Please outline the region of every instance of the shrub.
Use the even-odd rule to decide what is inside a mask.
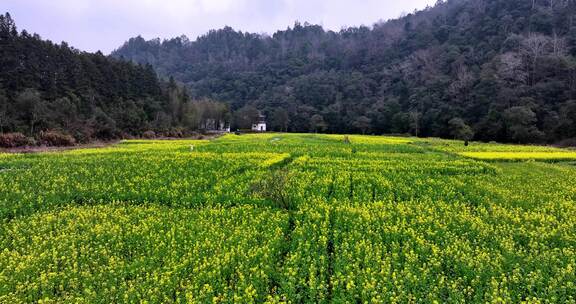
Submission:
[[[184,130],[180,128],[172,128],[166,133],[166,137],[176,138],[180,138],[184,137]]]
[[[251,190],[252,194],[263,199],[265,199],[272,203],[275,207],[291,211],[295,210],[296,206],[294,201],[291,195],[290,182],[293,178],[293,173],[285,169],[283,169],[270,171],[260,180],[251,185]]]
[[[128,140],[135,139],[136,137],[129,133],[122,131],[119,134],[119,138],[124,140]]]
[[[149,131],[145,131],[142,135],[143,138],[148,139],[152,139],[156,138],[156,133],[154,131],[150,130]]]
[[[561,141],[556,144],[557,146],[562,147],[571,148],[576,147],[576,138],[571,138],[569,139],[565,139]]]
[[[34,140],[26,137],[24,134],[20,133],[0,133],[0,147],[6,148],[10,148],[26,146],[34,144]]]
[[[69,135],[56,131],[42,131],[40,134],[40,141],[42,145],[51,146],[72,146],[76,144],[75,138]]]

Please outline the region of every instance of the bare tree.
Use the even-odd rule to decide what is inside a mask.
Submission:
[[[552,47],[552,51],[554,56],[559,58],[565,56],[567,52],[566,40],[563,38],[558,36],[556,32],[554,30],[554,34],[551,40]]]
[[[531,34],[521,42],[521,49],[524,54],[529,58],[531,66],[532,73],[531,74],[531,84],[534,84],[534,82],[538,60],[545,55],[550,44],[550,37],[540,34]]]
[[[400,64],[398,68],[406,75],[411,75],[412,81],[418,84],[426,84],[431,81],[435,81],[440,69],[438,65],[438,52],[434,49],[425,49],[416,51]]]
[[[458,95],[467,89],[471,86],[474,80],[474,76],[464,64],[460,64],[456,73],[455,80],[450,84],[449,89],[449,93],[453,95]]]
[[[499,56],[499,63],[497,67],[497,74],[500,80],[508,85],[513,84],[524,84],[528,79],[528,75],[524,67],[522,59],[520,54],[513,52],[509,52]]]
[[[326,122],[324,120],[323,116],[318,114],[316,114],[311,117],[310,122],[311,129],[316,133],[319,131],[322,132],[326,130],[328,126]]]
[[[353,121],[352,125],[356,128],[360,130],[361,130],[362,134],[364,134],[370,129],[372,122],[373,121],[369,118],[365,116],[359,116]]]
[[[411,129],[414,130],[415,136],[418,137],[420,132],[420,121],[421,113],[416,111],[412,111],[409,113],[410,125]]]

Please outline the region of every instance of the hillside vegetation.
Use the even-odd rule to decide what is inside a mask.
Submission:
[[[110,139],[140,136],[147,131],[151,134],[176,137],[204,128],[208,121],[224,121],[228,111],[226,105],[208,100],[193,101],[184,89],[173,81],[160,80],[150,65],[139,65],[110,58],[99,52],[89,53],[76,50],[64,42],[57,44],[23,30],[19,33],[13,18],[7,13],[0,16],[0,147],[8,147],[35,144],[34,136],[38,143],[51,145],[72,144],[77,141],[86,142],[96,139]]]
[[[448,0],[398,19],[378,23],[370,27],[351,27],[338,32],[324,30],[321,26],[297,23],[291,28],[268,35],[245,33],[226,28],[212,31],[192,42],[185,36],[162,41],[158,39],[147,41],[140,37],[131,39],[113,53],[113,57],[152,65],[161,76],[172,77],[188,86],[195,97],[207,97],[228,102],[241,118],[256,108],[265,112],[274,130],[370,133],[410,133],[420,136],[458,137],[521,143],[530,142],[556,142],[576,137],[576,68],[574,57],[576,53],[576,2],[567,0]]]
[[[125,141],[113,147],[38,154],[0,154],[0,303],[62,302],[91,303],[147,302],[152,303],[365,303],[437,302],[442,303],[573,303],[576,299],[576,187],[575,155],[566,150],[544,147],[472,143],[467,149],[460,142],[435,139],[303,134],[273,134],[265,135],[229,135],[210,141]],[[479,161],[460,155],[465,152],[489,152],[515,156],[515,161]],[[560,153],[573,162],[560,162],[554,157]],[[538,161],[531,160],[530,153],[539,153]]]

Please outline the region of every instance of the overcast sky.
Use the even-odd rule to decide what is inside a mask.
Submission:
[[[218,29],[228,25],[238,30],[260,33],[272,33],[280,29],[285,29],[296,21],[307,22],[323,25],[326,29],[339,30],[345,26],[371,25],[380,20],[386,20],[434,4],[437,0],[0,0],[0,12],[10,12],[20,30],[25,29],[30,32],[39,34],[44,38],[56,42],[67,41],[70,45],[82,50],[91,51],[100,50],[107,54],[131,37],[142,35],[145,39],[157,38],[171,38],[184,34],[193,39],[211,29]]]

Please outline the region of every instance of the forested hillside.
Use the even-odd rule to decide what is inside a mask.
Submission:
[[[229,27],[211,32],[192,42],[184,36],[162,41],[158,39],[147,41],[140,37],[132,38],[111,55],[115,57],[152,65],[160,75],[173,77],[189,87],[194,97],[208,97],[229,102],[239,120],[258,109],[262,110],[275,130],[374,133],[411,133],[420,136],[456,137],[515,142],[556,142],[576,137],[576,67],[574,57],[576,53],[576,4],[569,0],[451,0],[438,2],[434,7],[370,27],[347,28],[339,32],[326,31],[321,26],[296,23],[293,27],[270,36],[238,32]]]
[[[151,65],[140,65],[110,58],[99,52],[94,54],[78,51],[65,43],[57,44],[43,40],[36,34],[32,35],[25,31],[18,32],[14,20],[7,14],[0,16],[0,133],[18,132],[24,135],[39,138],[42,132],[58,132],[79,141],[139,136],[146,131],[154,131],[173,136],[200,128],[209,119],[224,119],[228,109],[222,104],[205,100],[201,101],[192,101],[185,90],[172,81],[160,81]],[[24,144],[9,136],[5,145]]]

